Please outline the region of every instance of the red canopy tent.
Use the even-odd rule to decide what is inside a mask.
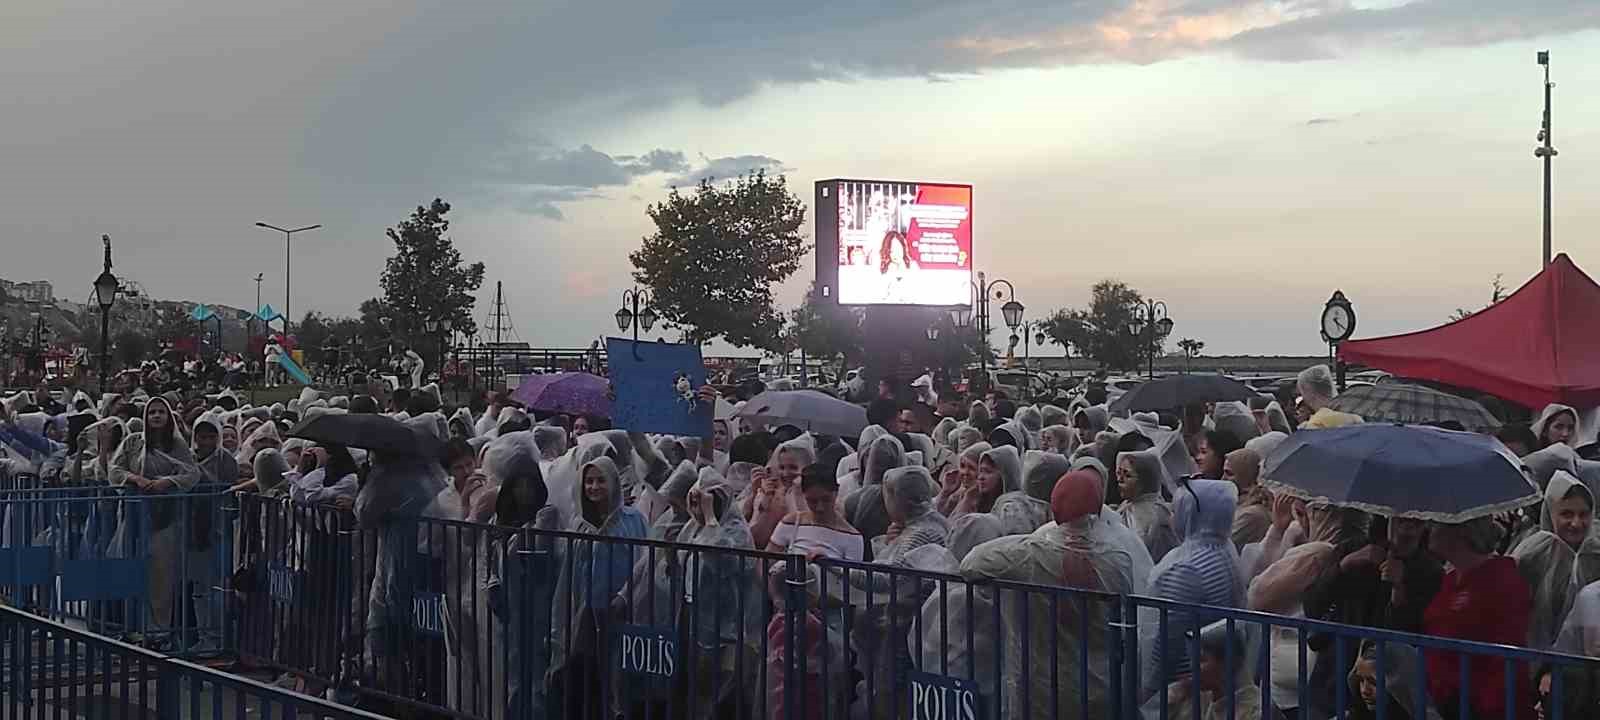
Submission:
[[[1600,405],[1600,291],[1600,287],[1564,254],[1503,301],[1461,320],[1427,330],[1399,335],[1343,342],[1338,355],[1347,362],[1364,364],[1405,377],[1423,379],[1479,390],[1537,410],[1554,401],[1584,409]]]

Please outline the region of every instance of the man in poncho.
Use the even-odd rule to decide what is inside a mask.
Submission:
[[[1082,699],[1087,698],[1090,718],[1111,716],[1109,661],[1111,635],[1099,630],[1109,623],[1111,605],[1093,598],[1081,603],[1065,597],[1054,601],[1052,593],[1027,593],[1027,612],[1002,613],[1003,669],[1000,718],[1018,718],[1026,706],[1035,720],[1079,716]],[[971,581],[999,580],[1075,588],[1113,594],[1133,592],[1132,562],[1127,552],[1107,539],[1097,518],[1104,499],[1103,485],[1093,472],[1073,471],[1063,476],[1052,491],[1051,504],[1054,521],[1028,535],[1002,538],[975,548],[961,563],[961,574]],[[1037,676],[1053,666],[1064,669],[1054,678],[1055,684],[1037,682]],[[1080,653],[1087,653],[1087,686],[1080,686]],[[1001,601],[1008,609],[1018,607],[1017,593],[1007,590]],[[1035,675],[1034,683],[1024,684],[1025,667]],[[1078,635],[1084,621],[1092,629],[1087,638]],[[1025,637],[1028,656],[1023,657]]]
[[[1007,492],[995,501],[991,514],[999,518],[1007,535],[1030,533],[1051,520],[1050,497],[1058,480],[1070,470],[1070,461],[1063,455],[1029,449],[1024,455],[1022,465],[1022,487],[1020,491]]]

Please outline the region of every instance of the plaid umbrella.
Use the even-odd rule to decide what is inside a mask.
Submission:
[[[1352,389],[1338,396],[1329,404],[1332,409],[1358,415],[1368,421],[1413,424],[1427,424],[1454,421],[1467,431],[1482,432],[1497,430],[1502,424],[1478,402],[1418,385],[1395,383],[1386,383]]]
[[[513,393],[511,398],[533,410],[599,417],[610,417],[612,406],[611,388],[608,379],[593,374],[577,372],[565,372],[525,378]]]

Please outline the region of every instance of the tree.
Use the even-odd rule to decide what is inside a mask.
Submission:
[[[1191,358],[1198,357],[1205,346],[1203,341],[1185,338],[1178,341],[1177,345],[1186,358]]]
[[[135,367],[147,357],[153,348],[153,344],[147,336],[132,330],[124,330],[114,335],[114,354],[117,361],[122,367]]]
[[[1504,274],[1496,274],[1491,285],[1491,296],[1490,301],[1484,308],[1490,307],[1505,299],[1507,293],[1502,281]],[[1470,311],[1458,307],[1449,319],[1452,322],[1462,320],[1480,311]]]
[[[482,284],[485,268],[482,262],[464,264],[458,251],[447,236],[449,222],[445,217],[452,207],[446,202],[437,198],[427,207],[418,206],[409,218],[385,232],[395,246],[395,255],[388,259],[379,281],[383,291],[383,304],[392,319],[392,334],[408,339],[423,355],[434,354],[433,367],[438,367],[437,334],[428,337],[423,323],[430,319],[465,328],[471,321],[471,311],[475,302],[474,294]]]
[[[684,330],[689,342],[701,344],[719,337],[738,347],[776,348],[784,317],[774,308],[771,286],[794,275],[809,247],[801,232],[806,210],[799,197],[789,192],[783,175],[772,178],[758,171],[718,187],[705,179],[690,195],[673,188],[665,201],[650,206],[647,212],[657,228],[629,258],[635,268],[634,279],[652,290],[654,309],[667,325]]]
[[[1095,360],[1102,369],[1125,369],[1138,367],[1150,350],[1143,347],[1143,340],[1132,335],[1128,328],[1134,317],[1134,308],[1145,301],[1139,292],[1121,281],[1106,279],[1093,285],[1091,303],[1087,309],[1061,309],[1045,320],[1044,332],[1053,341],[1076,352],[1079,356]],[[1168,334],[1158,330],[1150,348],[1159,354]]]
[[[785,336],[792,341],[792,349],[802,350],[812,358],[820,360],[838,360],[847,364],[862,352],[864,341],[861,329],[861,310],[841,307],[834,303],[817,302],[814,285],[806,294],[802,304],[790,312]]]

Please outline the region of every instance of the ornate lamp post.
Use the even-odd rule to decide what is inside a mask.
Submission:
[[[103,235],[104,251],[104,269],[94,282],[94,290],[97,303],[101,311],[100,362],[99,360],[99,391],[102,396],[106,393],[109,370],[109,316],[119,289],[119,281],[112,272],[111,241],[108,235]]]
[[[1147,377],[1153,379],[1153,362],[1156,350],[1157,339],[1169,335],[1174,323],[1168,315],[1167,306],[1163,301],[1152,300],[1134,306],[1129,326],[1130,333],[1141,341],[1148,358]]]
[[[641,327],[645,332],[649,332],[659,317],[651,306],[651,297],[647,291],[637,288],[622,292],[622,305],[614,315],[620,332],[632,331],[634,359],[642,359],[638,353],[639,334]]]

